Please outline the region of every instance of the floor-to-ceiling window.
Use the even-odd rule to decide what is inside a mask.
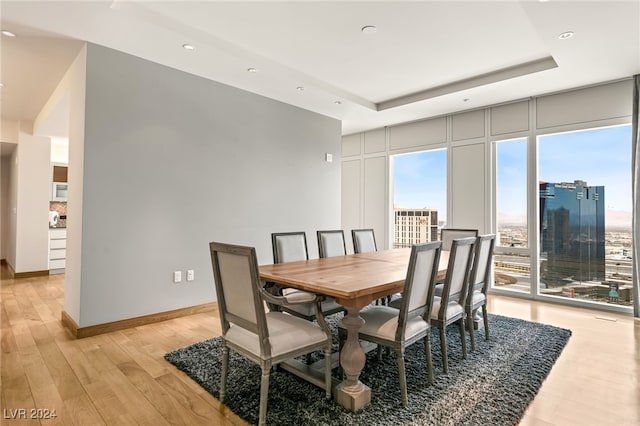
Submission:
[[[633,302],[631,263],[632,221],[631,188],[631,129],[628,125],[540,135],[536,139],[520,138],[495,141],[493,145],[494,161],[494,220],[497,237],[495,253],[495,289],[530,294],[534,296],[558,300],[628,306]]]
[[[539,294],[561,298],[576,299],[606,304],[632,305],[631,252],[631,224],[632,220],[631,183],[631,129],[629,125],[538,136],[539,237]]]
[[[524,293],[530,293],[531,281],[531,256],[529,243],[527,209],[527,138],[510,139],[494,142],[495,162],[495,224],[497,237],[494,257],[495,267],[495,278],[494,287]]]
[[[432,150],[391,156],[393,175],[393,218],[394,222],[393,247],[407,247],[418,243],[439,240],[439,229],[446,224],[447,188],[447,149],[437,149]]]

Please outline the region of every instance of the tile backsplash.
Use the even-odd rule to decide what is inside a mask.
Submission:
[[[63,202],[51,201],[50,204],[50,211],[57,211],[60,216],[60,218],[57,223],[57,228],[61,228],[66,227],[67,204],[67,202]]]

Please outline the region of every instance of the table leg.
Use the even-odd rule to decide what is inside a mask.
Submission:
[[[346,307],[347,315],[342,319],[342,323],[347,330],[347,339],[340,353],[340,363],[347,378],[335,388],[335,397],[337,402],[346,408],[355,411],[359,410],[369,404],[371,400],[371,389],[359,381],[360,374],[365,365],[366,357],[358,338],[359,331],[364,321],[359,315],[360,309],[356,308]]]

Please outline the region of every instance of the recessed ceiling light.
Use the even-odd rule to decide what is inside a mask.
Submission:
[[[302,86],[299,86],[295,88],[297,89],[295,90],[299,91],[303,91],[306,89]]]
[[[361,30],[363,34],[370,35],[375,34],[377,31],[377,27],[376,27],[372,25],[369,25],[362,27]]]
[[[189,50],[191,51],[195,50],[195,46],[187,43],[183,44],[182,46],[185,50]]]
[[[9,37],[16,37],[16,34],[15,34],[10,31],[6,30],[2,30],[1,33],[6,36]]]
[[[343,103],[341,101],[337,100],[333,102],[335,103],[333,104],[340,105]]]
[[[251,73],[255,73],[258,72],[258,69],[251,67],[247,69],[247,72]]]
[[[568,39],[574,36],[574,32],[572,31],[567,31],[558,35],[558,39],[563,40]]]

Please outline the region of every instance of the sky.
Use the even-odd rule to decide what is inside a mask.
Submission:
[[[446,177],[447,153],[446,149],[441,149],[416,153],[397,155],[393,157],[394,165],[394,206],[410,208],[433,208],[438,209],[438,216],[440,220],[446,220]]]
[[[631,125],[543,136],[539,137],[539,180],[549,182],[572,182],[576,180],[585,180],[589,186],[605,186],[605,209],[631,212]],[[446,175],[447,151],[442,149],[394,156],[394,203],[395,207],[437,208],[441,219],[446,219]],[[513,141],[498,143],[497,171],[499,192],[498,201],[498,213],[506,215],[526,215],[526,138]]]
[[[631,202],[631,125],[586,131],[552,135],[540,137],[539,148],[539,180],[550,182],[572,182],[576,179],[585,180],[589,186],[605,186],[605,208],[613,210],[632,211]]]

